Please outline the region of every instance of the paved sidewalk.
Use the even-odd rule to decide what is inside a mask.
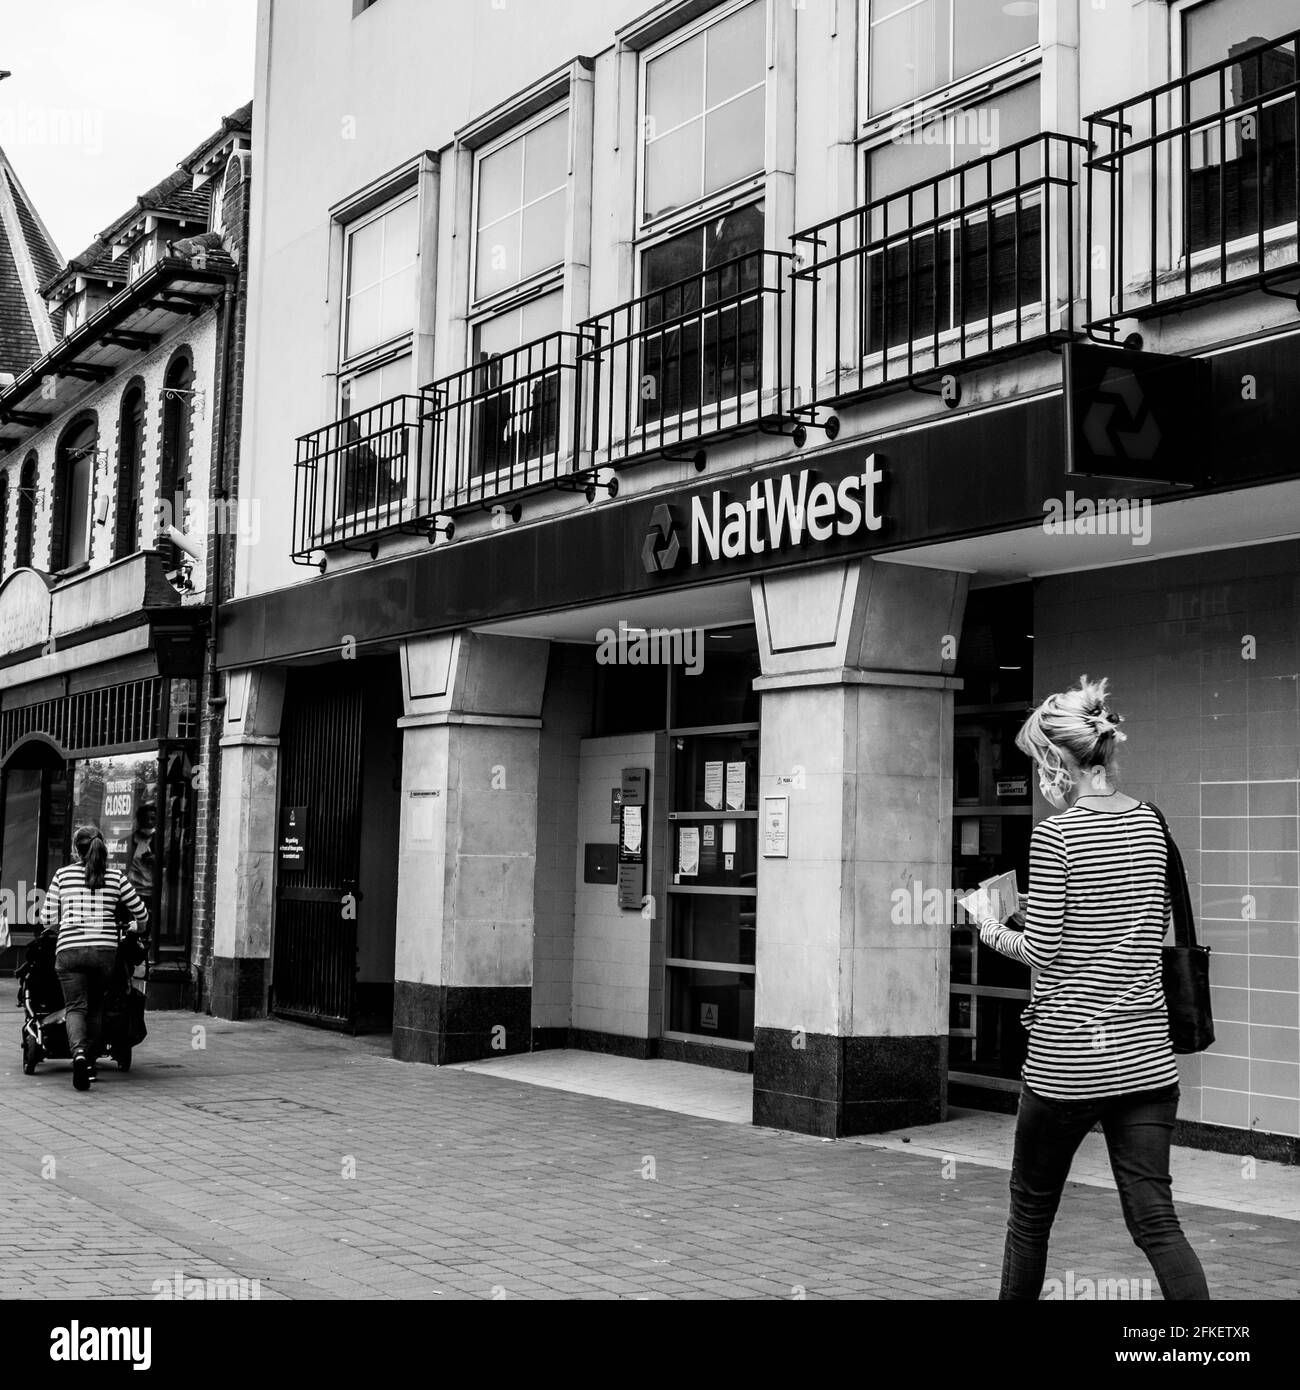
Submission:
[[[102,1082],[87,1096],[72,1091],[67,1064],[46,1063],[35,1078],[21,1075],[12,981],[0,994],[0,1297],[148,1297],[180,1277],[257,1279],[263,1298],[989,1298],[995,1295],[1006,1206],[1006,1174],[977,1160],[857,1143],[831,1143],[529,1084],[484,1070],[436,1069],[393,1062],[386,1038],[356,1039],[275,1022],[231,1024],[182,1013],[155,1015],[130,1075],[103,1063]],[[1220,1298],[1300,1298],[1300,1222],[1184,1203],[1184,1221]],[[1150,1271],[1124,1231],[1112,1192],[1072,1184],[1058,1221],[1049,1271],[1054,1277],[1146,1279]],[[200,1051],[191,1047],[193,1027],[205,1028]]]

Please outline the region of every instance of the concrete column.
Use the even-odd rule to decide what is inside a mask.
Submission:
[[[259,668],[232,672],[228,677],[222,748],[210,1009],[216,1017],[235,1019],[265,1017],[270,980],[271,926],[274,908],[279,733],[284,691],[283,668]]]
[[[541,708],[549,653],[549,643],[466,632],[404,642],[402,660],[405,709],[398,893],[393,1055],[400,1060],[446,1063],[530,1049]]]
[[[967,587],[967,576],[863,560],[754,580],[753,596],[762,660],[762,738],[759,794],[789,796],[788,858],[765,857],[759,828],[754,1122],[828,1137],[943,1119],[946,1101],[949,928],[894,920],[894,891],[950,887],[953,670]]]

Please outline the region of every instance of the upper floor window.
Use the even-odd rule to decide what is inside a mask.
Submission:
[[[647,222],[689,207],[765,171],[765,4],[752,1],[709,23],[686,31],[647,53],[644,62],[642,139],[642,221]]]
[[[1296,223],[1297,211],[1297,43],[1275,41],[1300,26],[1295,0],[1201,0],[1175,10],[1174,45],[1181,45],[1181,71],[1185,75],[1226,63],[1227,67],[1185,83],[1183,120],[1191,125],[1184,148],[1188,247],[1194,254]],[[1232,120],[1221,119],[1220,113],[1230,108],[1238,112]]]
[[[15,567],[29,567],[32,563],[34,520],[38,462],[36,453],[32,451],[25,458],[20,471],[16,512],[17,519],[15,557]]]
[[[867,38],[867,116],[875,118],[945,89],[1037,47],[1039,6],[1031,0],[1013,4],[1002,0],[867,0],[869,14]]]
[[[113,555],[116,560],[131,555],[137,548],[137,527],[141,480],[145,412],[143,387],[133,385],[123,396],[119,427],[116,502]]]
[[[53,571],[72,569],[88,563],[90,556],[90,512],[98,442],[97,429],[94,420],[85,420],[65,434],[58,447],[55,470],[55,491],[51,548],[51,567]]]
[[[65,301],[64,312],[64,337],[68,336],[86,321],[87,297],[85,293],[81,292],[70,297]]]
[[[158,256],[158,237],[151,235],[142,238],[131,247],[128,260],[128,281],[133,282],[156,264]]]
[[[418,240],[418,199],[414,192],[346,228],[344,310],[342,356],[346,363],[409,338],[414,328],[416,304],[416,275]]]
[[[185,531],[190,469],[194,374],[188,355],[180,355],[171,363],[164,377],[162,423],[158,470],[159,532],[155,543],[168,559],[171,568],[184,564],[184,552],[165,534],[169,524],[181,533]]]
[[[563,265],[565,257],[569,119],[567,109],[548,116],[476,156],[474,302],[481,302]]]
[[[8,550],[8,537],[10,489],[9,470],[0,471],[0,577],[5,573]]]

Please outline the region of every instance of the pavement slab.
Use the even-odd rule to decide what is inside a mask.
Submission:
[[[947,1126],[838,1144],[666,1108],[665,1082],[652,1077],[658,1106],[631,1102],[624,1081],[612,1096],[525,1082],[487,1066],[435,1068],[392,1061],[384,1038],[354,1038],[272,1020],[236,1024],[183,1013],[153,1014],[129,1075],[104,1062],[99,1084],[86,1096],[72,1091],[67,1063],[45,1063],[33,1078],[22,1075],[12,981],[0,982],[0,1018],[13,1021],[12,1046],[0,1055],[0,1297],[146,1299],[181,1279],[248,1280],[261,1299],[512,1298],[995,1298],[1006,1209],[1006,1175],[991,1152]],[[1218,1298],[1300,1298],[1300,1226],[1284,1193],[1290,1174],[1261,1164],[1267,1211],[1245,1209],[1236,1190],[1199,1189],[1180,1209]],[[1124,1280],[1141,1297],[1159,1298],[1149,1267],[1126,1235],[1114,1193],[1089,1171],[1067,1191],[1053,1239],[1048,1276]],[[692,1076],[692,1105],[708,1109],[710,1077]]]

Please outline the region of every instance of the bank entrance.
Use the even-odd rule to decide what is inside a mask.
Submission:
[[[1027,890],[1034,779],[1031,762],[1015,745],[1016,734],[1031,707],[1033,680],[1033,586],[1021,584],[974,591],[969,595],[958,658],[958,674],[965,684],[956,696],[954,715],[952,848],[953,887],[962,892],[999,873],[1014,871],[1021,891]],[[951,953],[949,1036],[949,1103],[1014,1111],[1028,1038],[1019,1016],[1029,1001],[1029,969],[980,943],[978,929],[957,906]]]
[[[273,943],[271,1010],[280,1017],[353,1031],[391,1028],[394,968],[401,767],[401,686],[397,658],[381,656],[292,668],[287,674],[280,740],[276,912]]]

